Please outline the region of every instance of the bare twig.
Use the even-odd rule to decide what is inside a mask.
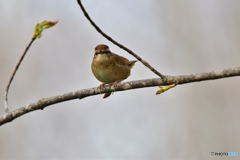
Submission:
[[[2,125],[15,119],[29,112],[35,111],[36,110],[43,109],[51,105],[70,100],[76,99],[80,99],[91,96],[98,95],[98,94],[111,92],[128,90],[140,88],[150,87],[162,85],[176,84],[180,85],[181,84],[185,84],[193,82],[197,82],[202,81],[211,80],[230,77],[236,76],[240,76],[240,67],[235,67],[237,68],[225,69],[221,71],[215,71],[204,73],[193,74],[189,75],[171,76],[166,76],[165,81],[160,78],[142,80],[126,82],[121,84],[115,88],[108,86],[104,87],[100,92],[99,88],[93,88],[85,89],[56,96],[48,98],[43,98],[36,102],[20,108],[6,114],[2,117],[0,117],[0,125]]]
[[[47,20],[43,21],[42,22],[37,24],[34,29],[34,33],[30,42],[25,49],[17,64],[14,69],[14,70],[12,74],[5,90],[5,92],[4,97],[5,95],[4,102],[4,109],[5,113],[9,112],[8,101],[8,95],[9,89],[16,73],[23,60],[25,56],[32,44],[36,39],[41,37],[43,30],[44,30],[53,26],[59,22],[55,21],[45,21]]]
[[[17,64],[14,69],[13,73],[12,74],[5,90],[5,94],[3,95],[5,95],[4,106],[5,113],[9,112],[8,101],[8,92],[11,84],[18,69],[25,56],[32,44],[35,40],[36,38],[33,37],[27,47],[26,47],[24,52],[21,56]]]
[[[165,76],[159,72],[154,68],[146,61],[144,60],[139,56],[131,50],[125,46],[119,43],[111,37],[102,31],[91,18],[85,9],[81,1],[82,0],[77,0],[78,3],[82,11],[87,19],[91,24],[97,31],[98,32],[103,36],[114,44],[116,45],[127,52],[133,56],[141,62],[148,68],[157,75],[163,79],[165,78]]]

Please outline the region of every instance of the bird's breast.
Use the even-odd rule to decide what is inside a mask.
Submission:
[[[95,77],[100,81],[106,83],[113,83],[113,82],[126,79],[130,74],[130,68],[127,66],[123,65],[119,65],[117,61],[116,63],[113,58],[109,57],[113,55],[105,54],[97,54],[99,55],[95,55],[93,60],[92,63],[92,71]]]

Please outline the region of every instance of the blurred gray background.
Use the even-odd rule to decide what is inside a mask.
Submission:
[[[153,160],[160,159],[183,160],[218,159],[222,157],[211,156],[209,152],[240,152],[239,99],[240,88],[239,77],[188,84],[179,86],[159,96],[154,95],[158,87],[134,90],[116,93],[109,98],[103,100],[100,95],[78,100],[70,101],[48,107],[43,111],[32,112],[0,127],[0,160],[7,160],[117,160]],[[124,44],[133,50],[164,74],[174,75],[195,73],[239,66],[240,58],[240,0],[182,0],[101,0],[83,0],[84,5],[92,17],[101,28],[118,41]],[[59,24],[43,33],[43,37],[34,43],[23,62],[10,88],[9,99],[11,109],[16,109],[39,99],[85,88],[94,87],[100,84],[92,75],[90,67],[94,47],[100,43],[108,44],[112,51],[122,55],[130,59],[134,58],[109,42],[96,32],[83,15],[75,0],[70,1],[58,0],[43,0],[39,1],[25,0],[0,0],[0,113],[3,114],[3,95],[5,87],[14,67],[25,47],[30,41],[35,24],[43,20],[58,20]],[[157,77],[141,64],[137,63],[128,80],[136,80]],[[223,157],[234,159],[240,157]]]

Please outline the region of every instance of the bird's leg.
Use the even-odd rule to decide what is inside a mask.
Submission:
[[[113,85],[115,91],[115,87],[116,88],[118,84],[120,84],[121,81],[120,80],[118,81],[114,81],[116,82],[112,83],[111,88]]]
[[[97,88],[98,91],[99,89],[101,94],[102,92],[102,91],[105,85],[107,85],[107,83],[104,83],[100,84]]]
[[[115,87],[113,88],[115,92],[115,89],[117,86],[121,81],[119,80],[120,81],[116,81],[112,83],[110,87]],[[110,93],[105,93],[103,97],[104,98],[106,98],[110,96],[113,92],[108,92]]]
[[[114,82],[111,84],[111,88],[112,86],[115,92],[115,89],[118,85],[119,84],[121,83],[121,80],[119,80]]]

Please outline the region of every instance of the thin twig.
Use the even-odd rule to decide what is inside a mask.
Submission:
[[[30,42],[25,49],[24,52],[20,58],[17,64],[14,69],[13,73],[12,74],[5,90],[4,99],[4,109],[5,113],[9,112],[8,101],[8,95],[9,89],[16,73],[23,60],[25,56],[32,44],[37,38],[41,38],[43,30],[48,29],[46,28],[50,28],[52,27],[58,23],[58,21],[47,21],[45,20],[37,24],[36,25],[34,29],[34,33]]]
[[[6,114],[2,117],[0,117],[0,125],[2,125],[15,119],[25,114],[36,110],[43,109],[48,106],[62,102],[71,100],[76,99],[81,99],[87,97],[109,92],[120,91],[135,89],[140,88],[150,87],[163,85],[176,84],[180,85],[181,84],[185,84],[195,82],[211,80],[236,76],[240,76],[240,67],[235,67],[237,68],[225,69],[221,71],[215,71],[204,73],[192,74],[188,75],[172,76],[166,76],[165,81],[160,78],[142,80],[126,82],[119,85],[115,88],[114,87],[106,86],[100,91],[98,87],[94,88],[84,89],[78,91],[67,93],[65,94],[52,97],[46,98],[41,99],[36,102],[20,108],[10,112]]]
[[[30,42],[25,49],[24,53],[22,54],[16,66],[15,67],[13,72],[11,76],[9,81],[8,82],[7,86],[5,90],[5,95],[4,93],[5,97],[4,104],[4,109],[5,113],[9,112],[8,101],[8,94],[10,86],[19,67],[25,56],[32,44],[36,38],[32,38]]]
[[[111,37],[102,31],[98,25],[97,27],[97,25],[91,18],[85,9],[81,1],[82,0],[77,0],[78,3],[82,11],[87,19],[91,24],[97,31],[98,32],[103,36],[114,44],[116,45],[130,54],[140,61],[142,63],[153,72],[157,75],[163,79],[165,78],[165,76],[159,72],[154,68],[146,61],[144,60],[139,56],[131,50],[125,46],[119,43]]]

